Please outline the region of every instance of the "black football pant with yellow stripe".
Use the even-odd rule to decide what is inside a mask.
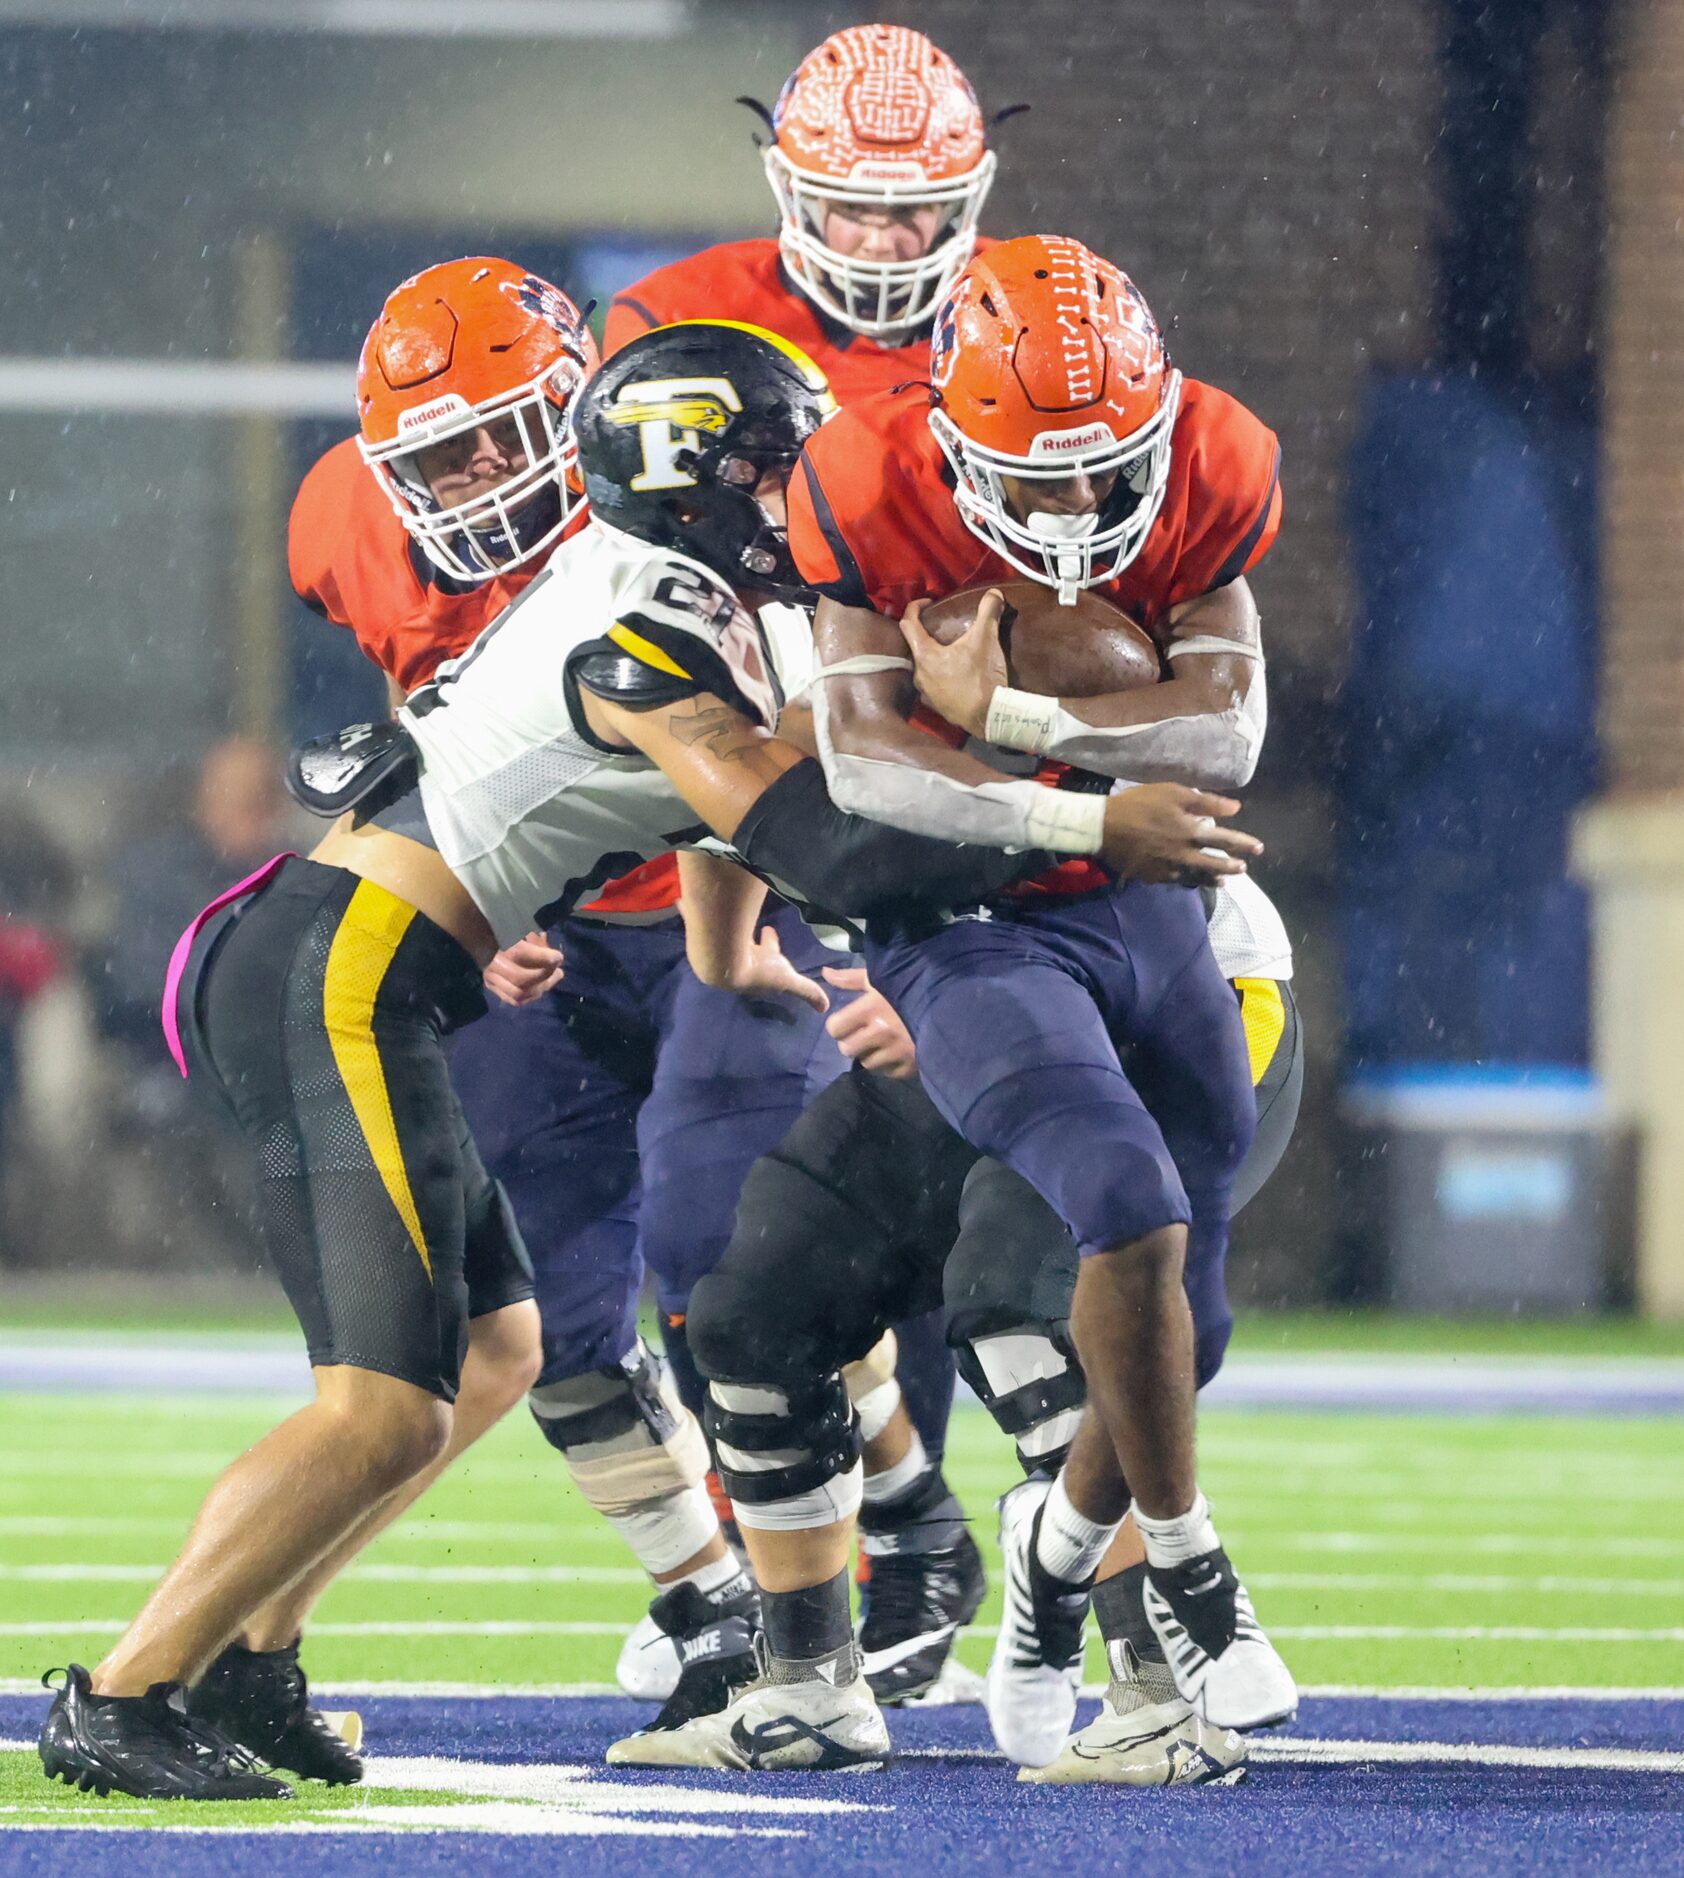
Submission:
[[[532,1296],[531,1266],[502,1193],[480,1162],[450,1081],[441,1038],[485,1010],[479,970],[458,943],[403,900],[345,870],[294,859],[266,886],[201,932],[179,994],[179,1012],[191,1075],[226,1100],[257,1153],[266,1248],[305,1333],[311,1365],[349,1365],[397,1377],[448,1401],[455,1398],[470,1319]]]

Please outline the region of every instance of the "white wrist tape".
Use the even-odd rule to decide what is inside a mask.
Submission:
[[[1097,854],[1104,844],[1106,797],[1070,793],[1030,784],[1045,801],[1029,803],[1026,819],[1031,846],[1064,853],[1083,855]]]
[[[990,743],[1031,753],[1039,753],[1044,750],[1058,720],[1060,708],[1058,699],[1033,694],[1007,686],[998,686],[991,694],[983,735]]]

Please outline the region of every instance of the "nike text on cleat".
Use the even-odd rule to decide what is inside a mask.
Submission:
[[[1036,1563],[1034,1553],[1041,1512],[1052,1482],[1044,1477],[1031,1477],[1007,1493],[1000,1502],[1000,1541],[1004,1567],[1004,1609],[985,1684],[985,1703],[995,1741],[1005,1756],[1023,1766],[1042,1767],[1058,1757],[1072,1728],[1081,1684],[1084,1630],[1090,1599],[1087,1588],[1052,1579]]]
[[[202,1679],[186,1692],[185,1707],[190,1717],[207,1724],[272,1765],[333,1785],[358,1783],[363,1777],[363,1762],[357,1750],[361,1739],[361,1717],[355,1718],[354,1741],[310,1703],[307,1680],[298,1660],[298,1644],[281,1650],[256,1653],[231,1644],[211,1663]]]
[[[1109,1646],[1114,1674],[1099,1716],[1066,1742],[1058,1756],[1045,1767],[1020,1769],[1019,1781],[1063,1785],[1107,1784],[1141,1787],[1236,1784],[1245,1777],[1247,1748],[1242,1736],[1204,1721],[1178,1693],[1166,1664],[1141,1665],[1126,1641]]]
[[[741,1689],[721,1712],[696,1717],[674,1729],[647,1732],[611,1745],[606,1757],[610,1765],[708,1768],[755,1772],[868,1769],[886,1764],[891,1752],[885,1721],[863,1678],[857,1674],[837,1685],[819,1678],[790,1682],[758,1680]]]
[[[968,1532],[961,1531],[958,1544],[938,1550],[894,1552],[873,1557],[870,1601],[860,1636],[866,1678],[880,1704],[896,1704],[930,1691],[940,1677],[960,1628],[974,1619],[986,1592],[986,1579],[979,1551]]]
[[[673,1730],[697,1717],[717,1713],[758,1673],[753,1647],[759,1616],[758,1595],[751,1589],[723,1603],[710,1599],[692,1584],[680,1583],[653,1601],[649,1618],[671,1643],[682,1668],[674,1688],[646,1732]]]
[[[1220,1547],[1174,1568],[1148,1567],[1144,1596],[1147,1617],[1171,1668],[1177,1689],[1204,1720],[1219,1728],[1245,1731],[1288,1722],[1296,1714],[1298,1695],[1291,1673],[1259,1625],[1248,1594],[1235,1575],[1224,1550]]]
[[[45,1775],[104,1797],[114,1790],[142,1799],[244,1800],[293,1798],[293,1789],[284,1782],[261,1773],[245,1750],[205,1723],[192,1720],[173,1704],[178,1685],[156,1683],[141,1697],[95,1696],[87,1669],[73,1663],[65,1672],[37,1744]]]

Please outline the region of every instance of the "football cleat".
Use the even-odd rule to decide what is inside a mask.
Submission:
[[[1003,1616],[985,1681],[985,1705],[996,1744],[1009,1759],[1030,1767],[1046,1766],[1058,1757],[1072,1728],[1082,1680],[1084,1630],[1090,1602],[1089,1588],[1053,1579],[1035,1562],[1035,1541],[1051,1480],[1043,1476],[1028,1479],[1009,1491],[1000,1501],[1000,1541],[1005,1571]]]
[[[924,1708],[969,1705],[981,1705],[984,1701],[984,1677],[959,1660],[957,1654],[950,1654],[935,1682],[921,1694],[903,1699],[902,1706]]]
[[[202,1679],[187,1691],[185,1705],[190,1718],[205,1723],[269,1763],[332,1786],[361,1781],[365,1767],[357,1749],[361,1739],[361,1717],[351,1716],[356,1740],[347,1739],[345,1717],[332,1720],[309,1703],[307,1679],[298,1662],[298,1643],[282,1650],[255,1653],[232,1643],[211,1663]]]
[[[648,1618],[671,1641],[682,1668],[674,1688],[654,1721],[643,1732],[672,1730],[701,1715],[714,1714],[726,1706],[737,1691],[759,1673],[753,1647],[759,1616],[758,1596],[752,1588],[723,1603],[710,1599],[692,1584],[680,1583],[653,1601]]]
[[[771,1680],[778,1667],[761,1654],[762,1676],[737,1692],[723,1710],[694,1718],[671,1730],[638,1734],[610,1745],[605,1758],[613,1766],[705,1768],[753,1772],[809,1770],[861,1770],[883,1766],[892,1754],[886,1724],[859,1669],[858,1651],[850,1648],[844,1661],[825,1664],[830,1675],[786,1682]]]
[[[1170,1665],[1178,1691],[1205,1720],[1218,1727],[1243,1731],[1280,1725],[1295,1717],[1299,1697],[1292,1675],[1258,1623],[1251,1601],[1224,1551],[1220,1546],[1169,1570],[1148,1566],[1144,1598],[1147,1616]]]
[[[670,1635],[663,1631],[651,1615],[646,1614],[628,1633],[621,1648],[616,1666],[616,1682],[626,1695],[642,1701],[666,1702],[676,1690],[682,1671],[676,1647]]]
[[[1204,1721],[1180,1695],[1166,1663],[1142,1663],[1128,1643],[1120,1639],[1107,1646],[1113,1675],[1099,1716],[1066,1742],[1057,1758],[1044,1767],[1019,1769],[1022,1782],[1065,1785],[1106,1784],[1141,1787],[1180,1785],[1235,1784],[1244,1779],[1248,1749],[1242,1736]]]
[[[145,1799],[280,1800],[293,1798],[292,1787],[261,1772],[246,1751],[208,1725],[188,1717],[171,1701],[180,1685],[158,1682],[141,1697],[96,1696],[87,1669],[74,1663],[62,1672],[49,1671],[42,1681],[46,1687],[55,1673],[64,1675],[37,1743],[45,1776],[103,1797],[114,1791]]]
[[[961,1530],[957,1545],[936,1550],[879,1553],[872,1557],[869,1602],[860,1635],[865,1677],[879,1703],[892,1705],[927,1693],[941,1677],[960,1628],[974,1619],[986,1592],[986,1577],[979,1551],[968,1532]]]

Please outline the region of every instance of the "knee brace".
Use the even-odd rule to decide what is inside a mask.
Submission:
[[[705,1423],[717,1457],[720,1479],[733,1504],[739,1524],[754,1529],[793,1530],[828,1525],[857,1512],[861,1497],[860,1426],[839,1373],[796,1390],[716,1381],[710,1383]]]
[[[700,1485],[708,1468],[707,1449],[695,1417],[680,1404],[670,1376],[656,1354],[639,1340],[621,1363],[536,1387],[527,1399],[543,1436],[562,1454],[583,1497],[599,1511],[613,1518],[645,1509],[652,1503]]]
[[[1024,1471],[1055,1470],[1064,1460],[1086,1404],[1085,1379],[1065,1323],[1022,1323],[982,1328],[969,1326],[960,1318],[950,1330],[959,1370],[1004,1433],[1014,1440]]]

